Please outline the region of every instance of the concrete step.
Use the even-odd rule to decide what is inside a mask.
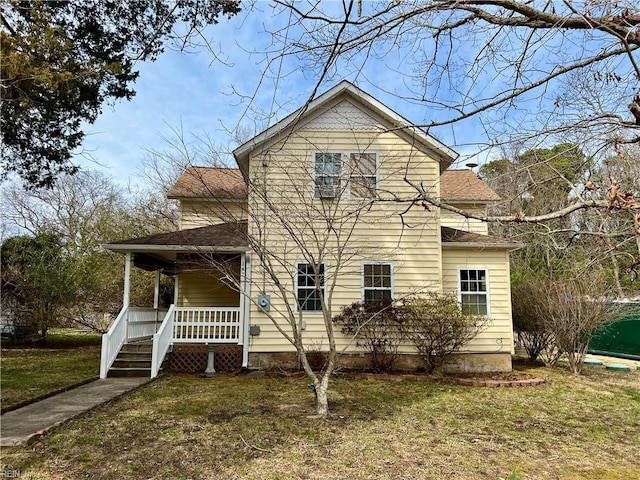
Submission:
[[[135,359],[123,359],[118,356],[111,367],[116,369],[121,368],[129,368],[148,369],[150,372],[151,366],[151,358]]]
[[[148,343],[132,343],[124,344],[120,352],[121,353],[147,353],[151,354],[153,346],[152,343]]]
[[[151,377],[151,368],[137,368],[133,367],[129,368],[114,368],[112,367],[109,371],[107,376],[110,378],[121,377]]]
[[[122,351],[117,355],[116,360],[131,361],[142,360],[151,361],[152,356],[152,352],[136,352],[138,351],[131,352],[124,352]]]

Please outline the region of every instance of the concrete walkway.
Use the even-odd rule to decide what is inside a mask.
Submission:
[[[32,439],[45,433],[52,428],[65,422],[83,413],[122,395],[151,380],[147,378],[109,378],[94,381],[71,390],[53,396],[18,409],[6,413],[0,417],[0,446],[5,447],[28,443]]]

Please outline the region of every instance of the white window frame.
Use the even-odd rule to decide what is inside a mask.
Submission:
[[[334,184],[335,192],[335,199],[338,199],[343,189],[342,187],[344,171],[344,153],[341,151],[328,150],[330,151],[313,151],[313,199],[331,199],[331,197],[324,197],[319,194],[320,187],[315,181],[320,177],[334,178],[338,181]],[[340,172],[335,175],[318,175],[316,164],[318,155],[340,155]]]
[[[395,277],[394,266],[393,262],[385,261],[363,261],[361,264],[361,300],[363,304],[365,301],[365,290],[379,290],[383,291],[390,290],[391,296],[392,301],[395,297]],[[365,265],[388,265],[390,268],[390,288],[384,287],[365,287]]]
[[[322,313],[322,310],[301,310],[298,299],[299,297],[298,291],[299,287],[298,283],[299,273],[299,265],[311,265],[311,263],[307,261],[296,261],[294,265],[295,270],[294,285],[295,304],[294,313],[315,314]],[[326,300],[327,272],[328,267],[326,261],[322,261],[318,264],[323,267],[324,273],[322,276],[322,288],[323,292],[322,297]],[[306,286],[301,287],[302,288],[310,288]]]
[[[466,267],[459,267],[458,270],[457,280],[458,284],[458,298],[460,305],[461,310],[463,303],[462,298],[463,294],[470,295],[484,294],[486,299],[487,310],[486,317],[491,317],[491,306],[490,283],[490,269],[486,267],[482,266],[468,266]],[[461,272],[464,271],[485,271],[485,278],[486,290],[485,292],[463,291],[462,288],[462,283]]]
[[[351,151],[347,152],[349,164],[349,198],[361,200],[376,199],[379,186],[379,155],[377,151],[364,151]],[[351,156],[354,155],[367,155],[371,154],[375,155],[375,168],[374,175],[359,175],[354,173]],[[374,177],[374,186],[373,188],[374,192],[372,197],[361,197],[354,195],[352,187],[352,179],[357,178],[371,178]]]

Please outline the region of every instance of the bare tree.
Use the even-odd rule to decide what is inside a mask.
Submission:
[[[535,309],[537,315],[543,320],[546,330],[551,333],[554,342],[558,350],[566,356],[572,373],[580,374],[583,366],[585,357],[590,340],[599,328],[615,320],[619,314],[612,305],[606,303],[600,298],[591,298],[586,293],[593,290],[577,281],[570,284],[558,282],[548,282],[547,295],[540,299]]]
[[[393,202],[391,193],[383,191],[374,192],[374,186],[351,176],[365,163],[375,169],[375,162],[359,162],[347,156],[334,157],[324,139],[310,145],[307,139],[294,134],[253,160],[244,179],[248,194],[248,206],[240,214],[216,199],[204,175],[198,176],[198,169],[190,169],[198,181],[193,183],[201,198],[206,193],[211,197],[208,210],[202,210],[202,221],[210,223],[249,221],[246,234],[240,222],[238,234],[243,236],[253,254],[250,300],[256,309],[261,309],[257,293],[270,295],[269,308],[261,310],[282,337],[293,346],[301,366],[311,381],[316,398],[316,410],[319,417],[329,414],[328,389],[331,376],[339,365],[338,354],[355,342],[355,336],[339,335],[332,320],[347,297],[351,300],[354,290],[360,290],[363,260],[397,261],[394,265],[396,275],[404,268],[401,252],[409,248],[403,239],[403,233],[410,223],[416,231],[429,231],[428,235],[440,235],[433,228],[433,214],[424,215],[422,208],[410,208],[412,203]],[[406,159],[390,155],[377,161],[380,180],[394,178],[401,183],[407,168]],[[242,292],[239,277],[233,266],[222,258],[202,253],[203,257],[224,274],[226,282]],[[326,348],[326,360],[322,372],[314,371],[307,355],[317,353],[310,346],[321,344]],[[308,159],[322,154],[333,157],[322,166],[324,175],[334,177],[334,181],[325,184],[318,180],[318,166]],[[420,280],[408,290],[395,293],[400,297],[425,291],[433,286],[429,280]],[[387,240],[370,236],[382,222],[386,225]],[[372,147],[366,142],[357,146],[363,152]],[[376,142],[375,134],[368,142]],[[354,131],[354,138],[362,134]],[[395,227],[397,232],[389,233]]]
[[[119,311],[123,285],[119,279],[123,268],[123,260],[120,255],[102,250],[101,244],[117,238],[128,238],[170,229],[171,222],[166,210],[155,199],[118,187],[110,178],[92,170],[83,170],[73,175],[60,175],[50,189],[31,190],[16,182],[5,183],[0,190],[0,200],[3,206],[2,230],[8,232],[8,236],[26,235],[36,238],[46,233],[55,236],[67,262],[67,288],[73,290],[73,302],[67,304],[60,316],[69,323],[100,331],[108,329],[113,314]],[[132,278],[132,302],[137,303],[152,296],[151,283],[147,274],[137,271]]]
[[[277,0],[278,8],[292,17],[287,26],[271,32],[277,49],[264,73],[263,80],[277,72],[277,79],[288,75],[286,59],[293,58],[304,61],[305,71],[313,71],[317,82],[310,95],[310,101],[326,83],[338,76],[351,76],[361,84],[368,84],[382,95],[419,106],[425,116],[414,125],[431,132],[448,134],[450,146],[465,151],[461,160],[495,158],[506,148],[517,153],[568,143],[578,144],[595,166],[640,142],[640,63],[637,56],[640,45],[640,10],[635,2],[520,2],[513,0],[477,0],[371,3],[352,0],[328,5]],[[414,201],[493,223],[541,224],[540,231],[578,229],[584,234],[613,239],[609,247],[604,243],[602,252],[614,252],[620,242],[635,243],[633,257],[623,268],[636,273],[640,264],[640,206],[637,187],[619,175],[589,183],[589,174],[572,179],[552,171],[550,177],[528,187],[548,181],[563,181],[571,191],[561,207],[548,202],[543,210],[505,210],[493,215],[473,215],[438,200],[428,185],[414,184]],[[603,222],[575,224],[574,219],[579,216],[628,218],[617,232],[607,232]],[[558,228],[559,218],[568,218],[572,225]]]

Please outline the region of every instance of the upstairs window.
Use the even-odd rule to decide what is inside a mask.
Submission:
[[[486,269],[459,269],[460,291],[460,300],[463,313],[488,316],[489,312],[488,277],[488,273]]]
[[[326,198],[324,199],[338,198],[341,190],[342,162],[342,154],[334,152],[315,152],[314,178],[315,184],[315,198]]]
[[[297,270],[296,277],[296,295],[298,311],[309,312],[322,312],[322,302],[321,298],[325,295],[325,264],[314,265],[304,262],[300,262],[295,265]],[[318,274],[319,284],[316,280],[316,270]]]
[[[376,153],[350,153],[350,194],[352,198],[363,199],[371,199],[375,197],[377,185],[377,157]]]
[[[389,263],[364,263],[362,272],[363,276],[362,282],[363,288],[363,299],[365,303],[390,302],[392,299],[392,265]]]

